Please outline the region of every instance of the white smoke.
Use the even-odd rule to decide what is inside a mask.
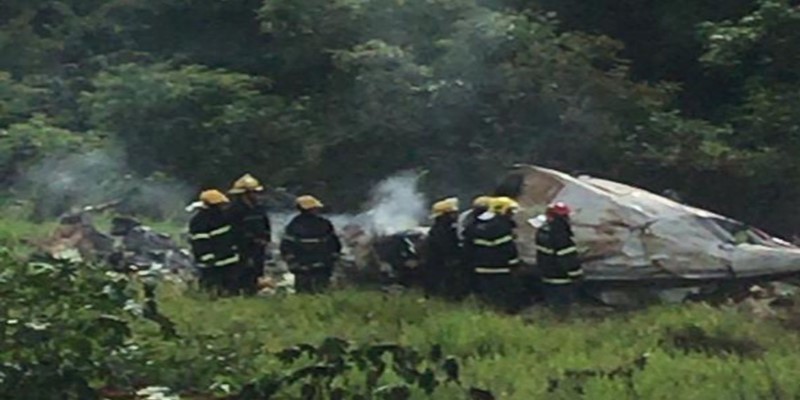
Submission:
[[[361,225],[368,229],[372,234],[387,235],[396,233],[416,227],[423,221],[427,213],[427,201],[425,197],[418,189],[420,175],[412,172],[403,172],[381,181],[373,190],[369,210],[358,216],[356,220],[362,220]]]
[[[379,236],[390,235],[417,227],[424,222],[427,215],[427,199],[418,189],[420,175],[413,172],[402,172],[385,179],[378,183],[371,191],[370,199],[365,205],[366,210],[356,214],[338,214],[328,216],[338,231],[356,227],[369,236]],[[275,213],[271,215],[274,239],[279,240],[282,235],[282,231],[293,215],[285,213]]]
[[[83,207],[107,202],[120,201],[120,207],[129,212],[160,218],[182,216],[182,207],[191,191],[187,186],[166,178],[153,177],[147,178],[137,177],[131,173],[122,155],[105,150],[95,150],[90,152],[59,157],[50,157],[27,170],[17,181],[17,185],[30,196],[41,216],[56,216],[61,213]]]

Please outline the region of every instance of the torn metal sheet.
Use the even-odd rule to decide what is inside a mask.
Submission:
[[[536,263],[534,241],[537,225],[536,220],[550,203],[560,201],[569,204],[573,211],[573,228],[583,261],[586,280],[598,282],[611,281],[711,281],[723,279],[780,277],[800,273],[800,248],[729,218],[700,209],[694,208],[632,186],[588,176],[574,177],[555,170],[526,165],[517,166],[501,187],[519,201],[523,208],[518,215],[518,244],[522,258],[528,266]]]

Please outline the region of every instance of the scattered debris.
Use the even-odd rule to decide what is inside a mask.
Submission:
[[[103,259],[114,251],[114,239],[110,236],[102,233],[96,229],[89,215],[83,212],[70,214],[61,218],[58,226],[51,235],[41,246],[43,251],[54,259],[74,261],[95,261]]]
[[[268,275],[261,278],[258,283],[259,293],[260,296],[271,296],[283,294],[294,294],[295,276],[289,272],[283,272],[281,273]]]
[[[182,247],[167,234],[156,232],[134,218],[121,216],[113,218],[109,235],[99,231],[93,221],[92,214],[113,208],[118,202],[110,202],[99,205],[85,207],[79,211],[70,213],[62,217],[53,233],[39,246],[44,257],[77,262],[81,261],[108,262],[116,271],[127,272],[153,270],[160,274],[165,273],[181,275],[193,275],[194,267],[192,257],[188,250]]]
[[[147,387],[137,391],[136,394],[137,398],[143,400],[179,400],[181,396],[173,395],[171,389],[164,387]]]

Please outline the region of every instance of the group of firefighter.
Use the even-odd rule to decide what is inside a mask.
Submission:
[[[526,305],[531,279],[526,279],[528,271],[523,271],[517,247],[516,226],[514,215],[520,207],[516,201],[508,197],[496,197],[480,196],[474,200],[471,209],[459,214],[458,200],[454,198],[442,200],[432,206],[433,225],[427,238],[427,259],[422,276],[427,293],[450,298],[459,298],[471,293],[503,310],[516,311]],[[571,211],[567,205],[561,202],[548,205],[543,223],[538,227],[536,237],[537,263],[541,285],[539,289],[548,305],[558,309],[567,309],[576,299],[583,273],[577,252],[569,219]]]
[[[215,189],[203,191],[200,195],[199,209],[189,222],[190,241],[195,260],[199,268],[199,283],[204,290],[221,295],[254,295],[259,289],[259,281],[264,273],[264,267],[271,238],[271,226],[267,211],[259,198],[264,189],[257,179],[248,173],[235,182],[227,194]],[[314,196],[302,195],[295,200],[298,213],[286,227],[280,245],[281,256],[288,264],[295,277],[295,287],[298,292],[317,292],[324,289],[330,281],[335,263],[341,251],[341,244],[330,221],[320,215],[323,204]]]
[[[521,278],[522,270],[517,247],[515,214],[520,208],[516,201],[508,197],[481,196],[474,199],[471,209],[460,212],[457,198],[447,198],[432,205],[433,224],[426,239],[426,258],[421,272],[424,289],[428,295],[457,299],[473,294],[503,310],[514,311],[524,306],[527,279]],[[270,219],[259,197],[264,188],[252,175],[246,174],[235,182],[227,195],[218,190],[203,191],[200,195],[199,210],[191,219],[189,229],[193,252],[200,271],[200,286],[206,290],[221,294],[256,294],[263,271],[271,236]],[[295,276],[295,290],[301,293],[315,293],[323,290],[329,285],[342,245],[331,222],[319,214],[324,205],[310,194],[295,198],[298,214],[287,224],[280,242],[280,255]],[[548,205],[543,223],[538,227],[536,237],[537,263],[543,296],[548,304],[557,308],[567,307],[576,300],[576,295],[583,273],[577,254],[569,218],[571,209],[562,202]]]

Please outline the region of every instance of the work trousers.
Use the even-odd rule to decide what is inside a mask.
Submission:
[[[424,279],[424,288],[427,296],[438,296],[450,300],[461,300],[469,294],[471,277],[468,270],[465,270],[461,263],[456,261],[446,262],[435,263],[431,263],[425,266]]]
[[[292,270],[292,272],[295,276],[295,291],[298,293],[319,293],[325,290],[329,287],[333,270],[332,266],[324,266],[305,269],[300,269]]]
[[[237,291],[250,296],[258,292],[258,280],[264,275],[264,266],[266,255],[266,246],[256,243],[242,247],[240,252],[242,259],[241,270],[238,279]]]
[[[236,293],[238,288],[239,266],[235,264],[222,267],[205,267],[200,270],[200,276],[199,283],[201,289],[215,295],[230,295]]]
[[[572,283],[564,284],[550,284],[544,283],[542,286],[542,290],[546,305],[558,313],[569,311],[573,303],[577,302],[578,285],[576,281]]]
[[[483,274],[475,273],[474,280],[476,293],[481,300],[500,310],[511,313],[519,311],[524,303],[522,287],[517,277],[510,273],[492,274]]]

